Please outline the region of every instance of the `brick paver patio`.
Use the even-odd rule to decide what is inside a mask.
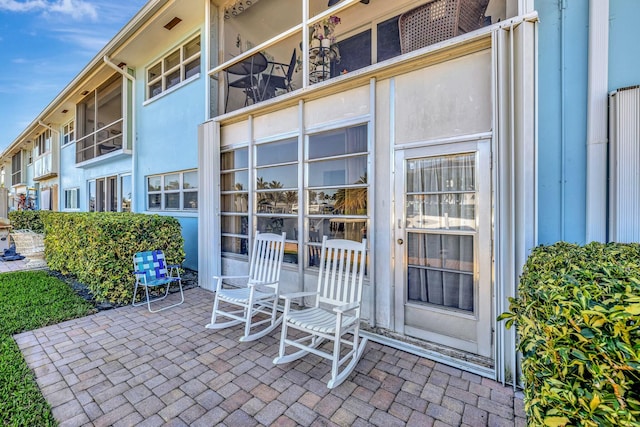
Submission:
[[[185,292],[186,303],[159,313],[149,313],[145,307],[123,307],[17,335],[15,338],[61,426],[215,426],[297,425],[308,426],[340,425],[345,426],[526,426],[520,393],[493,381],[370,341],[354,373],[341,385],[332,391],[325,388],[331,367],[328,362],[314,355],[289,364],[276,366],[271,363],[277,352],[280,329],[254,343],[238,343],[241,326],[215,332],[204,328],[210,317],[213,295],[206,290],[195,288]]]

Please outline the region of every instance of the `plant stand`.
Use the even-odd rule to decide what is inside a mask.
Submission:
[[[332,61],[336,56],[336,52],[330,46],[321,46],[310,49],[310,62],[309,79],[311,83],[318,83],[327,80],[331,77],[331,65]]]
[[[44,234],[34,232],[30,230],[15,230],[10,233],[10,235],[16,247],[16,251],[27,258],[28,260],[26,267],[30,269],[41,269],[47,267],[44,251]]]

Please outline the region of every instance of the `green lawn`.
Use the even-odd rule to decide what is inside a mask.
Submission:
[[[7,426],[52,426],[56,425],[49,406],[43,397],[32,374],[11,335],[70,319],[84,316],[94,311],[93,306],[82,299],[66,284],[42,271],[0,273],[0,424]]]

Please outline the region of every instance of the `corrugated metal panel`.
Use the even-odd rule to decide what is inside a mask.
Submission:
[[[610,95],[610,151],[609,155],[610,167],[609,227],[609,240],[616,242],[640,242],[640,86],[636,86],[618,90]]]

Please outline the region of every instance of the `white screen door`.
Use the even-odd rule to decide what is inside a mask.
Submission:
[[[395,309],[396,327],[401,333],[485,357],[492,357],[491,236],[491,175],[489,141],[475,141],[400,150],[396,151],[396,210],[395,251],[397,267],[395,273],[396,304]]]

